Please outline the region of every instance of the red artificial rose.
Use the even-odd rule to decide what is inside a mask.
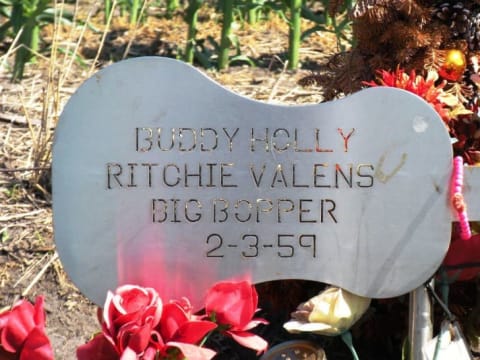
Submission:
[[[118,288],[114,294],[110,292],[108,293],[103,313],[103,327],[105,336],[111,340],[115,345],[118,352],[122,354],[127,348],[132,350],[137,354],[142,354],[148,346],[153,328],[157,325],[160,320],[162,312],[162,302],[157,292],[153,289],[130,285],[125,285]]]
[[[186,358],[189,360],[207,360],[212,358],[216,354],[212,350],[200,347],[194,344],[199,343],[208,333],[218,327],[214,322],[197,319],[192,313],[192,306],[186,298],[180,301],[173,301],[164,305],[161,320],[159,324],[156,328],[157,334],[154,344],[161,355],[166,356],[170,348],[176,348],[184,355],[180,358]]]
[[[91,340],[77,349],[77,359],[82,360],[139,360],[172,359],[173,354],[177,354],[179,359],[198,360],[209,360],[215,355],[214,351],[196,345],[204,336],[217,327],[215,323],[199,319],[192,315],[192,308],[188,300],[176,301],[164,305],[155,289],[129,285],[125,285],[118,288],[115,293],[108,293],[103,313],[100,317],[102,325],[102,333],[97,335]]]
[[[45,327],[44,298],[40,295],[36,300],[34,305],[25,300],[19,300],[10,310],[0,314],[0,355],[2,355],[2,359],[34,360],[47,360],[54,359],[53,351],[49,340],[45,332]]]
[[[241,345],[255,350],[259,353],[265,351],[268,345],[266,341],[260,337],[247,331],[261,324],[267,324],[266,320],[262,319],[253,319],[254,314],[258,309],[258,295],[254,286],[247,281],[240,282],[219,282],[209,289],[207,293],[205,310],[208,317],[212,319],[223,328],[225,328],[225,334],[230,336]]]
[[[77,349],[77,358],[80,360],[97,359],[99,353],[103,354],[101,360],[130,359],[129,354],[133,354],[132,360],[142,356],[147,349],[150,342],[153,329],[160,321],[162,310],[162,302],[157,292],[153,289],[130,285],[119,286],[114,293],[108,292],[107,297],[103,311],[102,322],[102,327],[103,333],[97,336],[88,343],[82,346]],[[113,356],[116,352],[117,356]]]
[[[97,335],[87,343],[77,348],[77,359],[82,360],[116,360],[120,359],[120,355],[119,355],[111,341],[106,338],[103,333]]]

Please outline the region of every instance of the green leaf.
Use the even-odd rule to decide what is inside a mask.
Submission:
[[[11,14],[11,9],[10,9],[7,7],[5,7],[1,6],[0,9],[0,15],[8,19],[10,18]]]
[[[211,56],[207,55],[203,52],[201,51],[197,51],[197,49],[195,49],[195,57],[202,67],[209,69],[213,67],[214,65],[211,60]]]
[[[5,244],[10,238],[8,231],[5,229],[3,229],[1,233],[0,231],[0,243]]]
[[[329,32],[333,32],[323,25],[316,25],[311,28],[304,31],[301,35],[301,41],[304,41],[309,36],[314,33],[318,31]]]
[[[229,61],[230,63],[237,62],[244,62],[248,63],[251,67],[256,67],[256,65],[254,61],[249,57],[245,55],[237,55],[232,57],[231,57]]]
[[[91,66],[87,63],[85,61],[81,56],[69,49],[68,50],[61,47],[58,47],[57,49],[60,53],[69,55],[70,56],[74,56],[75,60],[75,62],[81,66],[82,68],[87,69]]]
[[[73,16],[73,12],[65,11],[61,12],[58,10],[51,8],[47,8],[49,9],[46,9],[40,14],[36,17],[37,21],[40,22],[47,24],[48,23],[52,24],[56,21],[54,20],[60,16],[58,15],[62,15],[59,19],[61,23],[68,25],[72,25]]]
[[[229,40],[232,46],[233,45],[235,48],[237,53],[239,53],[241,51],[240,48],[240,42],[238,36],[235,34],[230,34],[228,37]]]

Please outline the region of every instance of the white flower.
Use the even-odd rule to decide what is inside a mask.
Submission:
[[[306,332],[311,332],[324,335],[338,335],[346,331],[363,315],[370,305],[371,299],[359,296],[337,287],[329,287],[318,295],[299,305],[296,311],[291,314],[292,320],[284,324],[284,328],[291,333]]]

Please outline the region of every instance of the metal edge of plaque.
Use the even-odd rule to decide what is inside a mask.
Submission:
[[[157,72],[162,65],[163,74],[166,74],[173,69],[180,69],[188,73],[189,76],[199,79],[199,83],[203,81],[202,86],[208,86],[216,91],[220,94],[236,97],[243,101],[256,104],[259,106],[264,106],[280,108],[299,108],[316,107],[320,106],[324,107],[333,106],[338,106],[342,102],[356,97],[359,93],[352,94],[344,98],[329,103],[301,105],[269,104],[257,100],[253,100],[242,95],[237,94],[215,82],[197,69],[185,63],[166,58],[154,57],[144,57],[131,59],[116,63],[100,71],[87,80],[79,87],[65,107],[59,122],[55,136],[53,148],[53,164],[57,155],[55,148],[58,131],[62,131],[62,127],[67,126],[64,114],[68,113],[70,103],[75,102],[75,99],[81,95],[83,91],[88,90],[88,83],[93,81],[101,83],[103,77],[113,71],[117,73],[134,62],[140,65],[154,68]],[[427,104],[426,102],[415,95],[404,90],[392,88],[376,88],[370,88],[361,91],[381,94],[384,96],[389,93],[393,96],[400,94],[399,98],[403,96],[407,96],[423,102]],[[56,229],[58,225],[58,213],[55,200],[57,196],[56,187],[56,183],[61,181],[57,172],[53,171],[52,179],[53,217],[54,228]],[[180,80],[184,84],[172,83],[168,85],[172,87],[177,87],[188,86],[190,80],[186,76]],[[64,250],[61,246],[58,250],[61,258]],[[436,116],[441,121],[437,114],[431,109],[432,116]],[[433,274],[424,274],[425,280]],[[445,243],[445,253],[448,247],[448,243]],[[448,137],[448,133],[445,128],[446,137]],[[442,262],[440,258],[438,265]],[[77,281],[73,279],[74,284]]]

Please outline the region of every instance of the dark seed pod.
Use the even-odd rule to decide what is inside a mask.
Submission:
[[[480,50],[480,10],[478,7],[471,9],[466,8],[462,2],[450,3],[445,2],[436,6],[433,12],[434,17],[438,19],[450,27],[453,39],[462,39],[466,41],[470,51],[475,51]]]

